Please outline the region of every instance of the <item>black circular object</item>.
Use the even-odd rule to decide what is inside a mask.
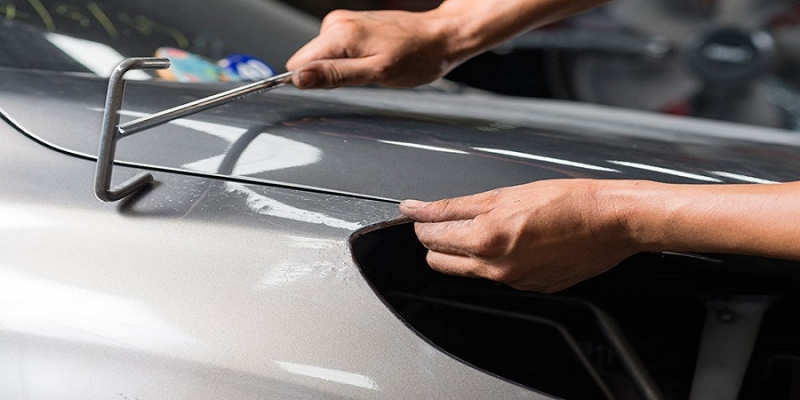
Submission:
[[[736,86],[746,84],[759,76],[769,69],[775,57],[775,48],[774,41],[771,35],[764,31],[745,31],[737,28],[727,27],[717,27],[696,34],[691,37],[686,55],[688,63],[692,71],[708,84],[716,86]]]

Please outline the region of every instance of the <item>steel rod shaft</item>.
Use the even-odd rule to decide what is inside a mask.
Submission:
[[[134,134],[147,129],[155,127],[176,119],[184,117],[238,100],[251,95],[271,90],[283,86],[291,81],[292,71],[252,83],[178,106],[147,116],[135,120],[118,126],[118,134],[120,138]]]

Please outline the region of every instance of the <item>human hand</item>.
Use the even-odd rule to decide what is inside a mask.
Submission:
[[[604,272],[639,251],[630,239],[622,217],[606,187],[611,181],[575,180],[551,180],[500,189],[475,195],[426,203],[410,200],[401,202],[400,210],[407,216],[415,220],[415,230],[422,244],[429,249],[427,260],[432,268],[446,274],[486,278],[506,284],[517,289],[550,293],[559,291]]]
[[[286,64],[287,70],[294,71],[293,82],[296,87],[305,89],[318,88],[332,88],[349,85],[378,84],[389,87],[411,87],[430,82],[442,76],[454,66],[453,60],[449,59],[448,36],[442,29],[449,21],[433,12],[417,13],[398,11],[370,11],[360,12],[337,10],[327,15],[322,22],[320,34],[297,52]]]

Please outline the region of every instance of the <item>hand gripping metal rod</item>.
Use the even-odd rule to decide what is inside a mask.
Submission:
[[[111,74],[106,99],[95,180],[95,194],[99,200],[107,202],[116,201],[128,196],[143,188],[154,179],[150,173],[141,173],[113,188],[110,188],[116,144],[119,139],[174,120],[238,100],[251,95],[264,92],[285,85],[291,81],[291,72],[286,73],[220,93],[141,118],[122,125],[118,125],[121,106],[124,95],[125,82],[122,78],[126,72],[136,69],[168,69],[171,63],[165,58],[129,58],[120,63]]]

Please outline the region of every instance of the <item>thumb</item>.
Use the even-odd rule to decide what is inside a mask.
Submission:
[[[363,58],[353,59],[344,59],[335,59],[314,61],[294,71],[293,78],[293,84],[300,89],[328,89],[342,86],[361,85],[373,82],[375,74],[370,70],[368,59]]]

